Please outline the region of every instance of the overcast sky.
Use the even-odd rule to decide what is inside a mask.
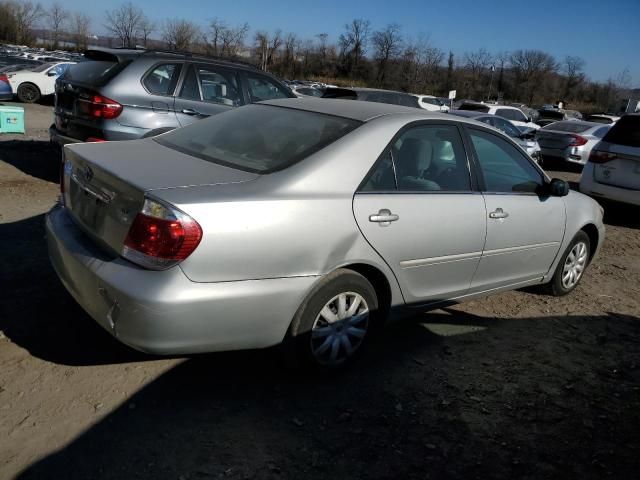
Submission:
[[[633,87],[640,87],[640,0],[460,0],[446,1],[412,0],[379,1],[375,0],[316,0],[309,2],[298,0],[238,0],[234,1],[172,0],[139,0],[132,3],[143,9],[148,17],[158,22],[168,18],[185,18],[205,27],[211,18],[218,17],[232,24],[248,22],[253,31],[260,29],[271,31],[279,28],[286,32],[293,32],[304,38],[312,38],[316,33],[326,32],[334,43],[347,22],[354,18],[370,19],[373,30],[393,22],[401,24],[404,36],[415,37],[421,33],[428,34],[433,44],[445,51],[451,50],[457,55],[483,47],[492,52],[521,49],[539,49],[550,53],[560,59],[566,55],[578,55],[586,61],[585,72],[594,80],[602,81],[617,77],[625,68],[629,68]],[[98,35],[105,33],[102,24],[105,10],[115,8],[124,2],[117,0],[103,0],[99,2],[88,2],[84,0],[58,0],[68,9],[81,11],[93,19],[92,31]],[[45,8],[55,0],[40,0]]]

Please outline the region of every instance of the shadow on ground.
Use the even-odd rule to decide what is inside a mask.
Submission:
[[[500,478],[633,478],[637,472],[639,443],[637,398],[638,318],[623,315],[505,320],[434,312],[388,328],[372,342],[362,358],[348,370],[330,378],[279,369],[272,352],[242,352],[211,355],[187,360],[148,385],[64,448],[29,467],[19,478],[175,479],[244,478]],[[606,331],[604,340],[593,331]],[[612,363],[611,353],[622,354]]]
[[[59,183],[61,151],[47,141],[25,140],[9,140],[0,142],[0,160],[12,165],[28,175],[47,181],[55,183]]]

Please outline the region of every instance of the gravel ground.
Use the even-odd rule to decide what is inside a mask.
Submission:
[[[374,340],[355,367],[333,378],[302,377],[281,368],[273,351],[237,352],[185,358],[154,358],[132,351],[114,340],[81,311],[59,283],[47,260],[42,216],[57,198],[58,162],[45,132],[51,120],[50,106],[27,105],[27,136],[0,136],[0,474],[0,478],[156,479],[267,478],[476,478],[480,479],[545,478],[638,478],[640,446],[640,211],[614,204],[606,204],[607,238],[601,253],[574,294],[557,299],[532,290],[511,292],[424,314],[388,328]],[[551,174],[576,182],[580,173],[550,164]]]

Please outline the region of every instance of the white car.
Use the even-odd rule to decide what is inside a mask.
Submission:
[[[28,103],[32,103],[36,102],[43,96],[54,94],[55,88],[55,81],[61,75],[75,62],[56,62],[43,64],[32,70],[15,72],[8,75],[9,83],[21,102]]]
[[[589,158],[583,170],[580,182],[580,191],[588,195],[640,206],[640,114],[630,114],[622,117],[607,133],[602,139],[592,150]]]
[[[418,103],[420,107],[428,111],[445,112],[449,112],[449,107],[440,100],[434,96],[430,95],[417,95],[413,95],[418,99]]]
[[[476,111],[499,116],[508,120],[522,130],[524,128],[537,130],[541,127],[535,123],[533,123],[531,117],[526,116],[520,109],[512,106],[478,103],[464,103],[457,109]]]

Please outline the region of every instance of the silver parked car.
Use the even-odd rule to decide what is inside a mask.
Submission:
[[[611,125],[573,120],[567,120],[552,123],[538,130],[536,137],[543,157],[552,157],[559,158],[565,161],[585,165],[593,147],[604,137],[611,127]]]
[[[55,270],[70,293],[97,322],[124,343],[147,352],[170,354],[267,347],[281,343],[298,358],[323,369],[341,366],[359,351],[373,325],[392,311],[419,311],[510,289],[545,284],[554,295],[563,295],[575,288],[604,239],[602,211],[593,199],[569,190],[565,181],[550,179],[514,142],[494,129],[473,120],[392,105],[341,100],[299,99],[270,101],[233,110],[154,138],[125,142],[67,145],[64,150],[61,203],[46,216],[49,254]]]

